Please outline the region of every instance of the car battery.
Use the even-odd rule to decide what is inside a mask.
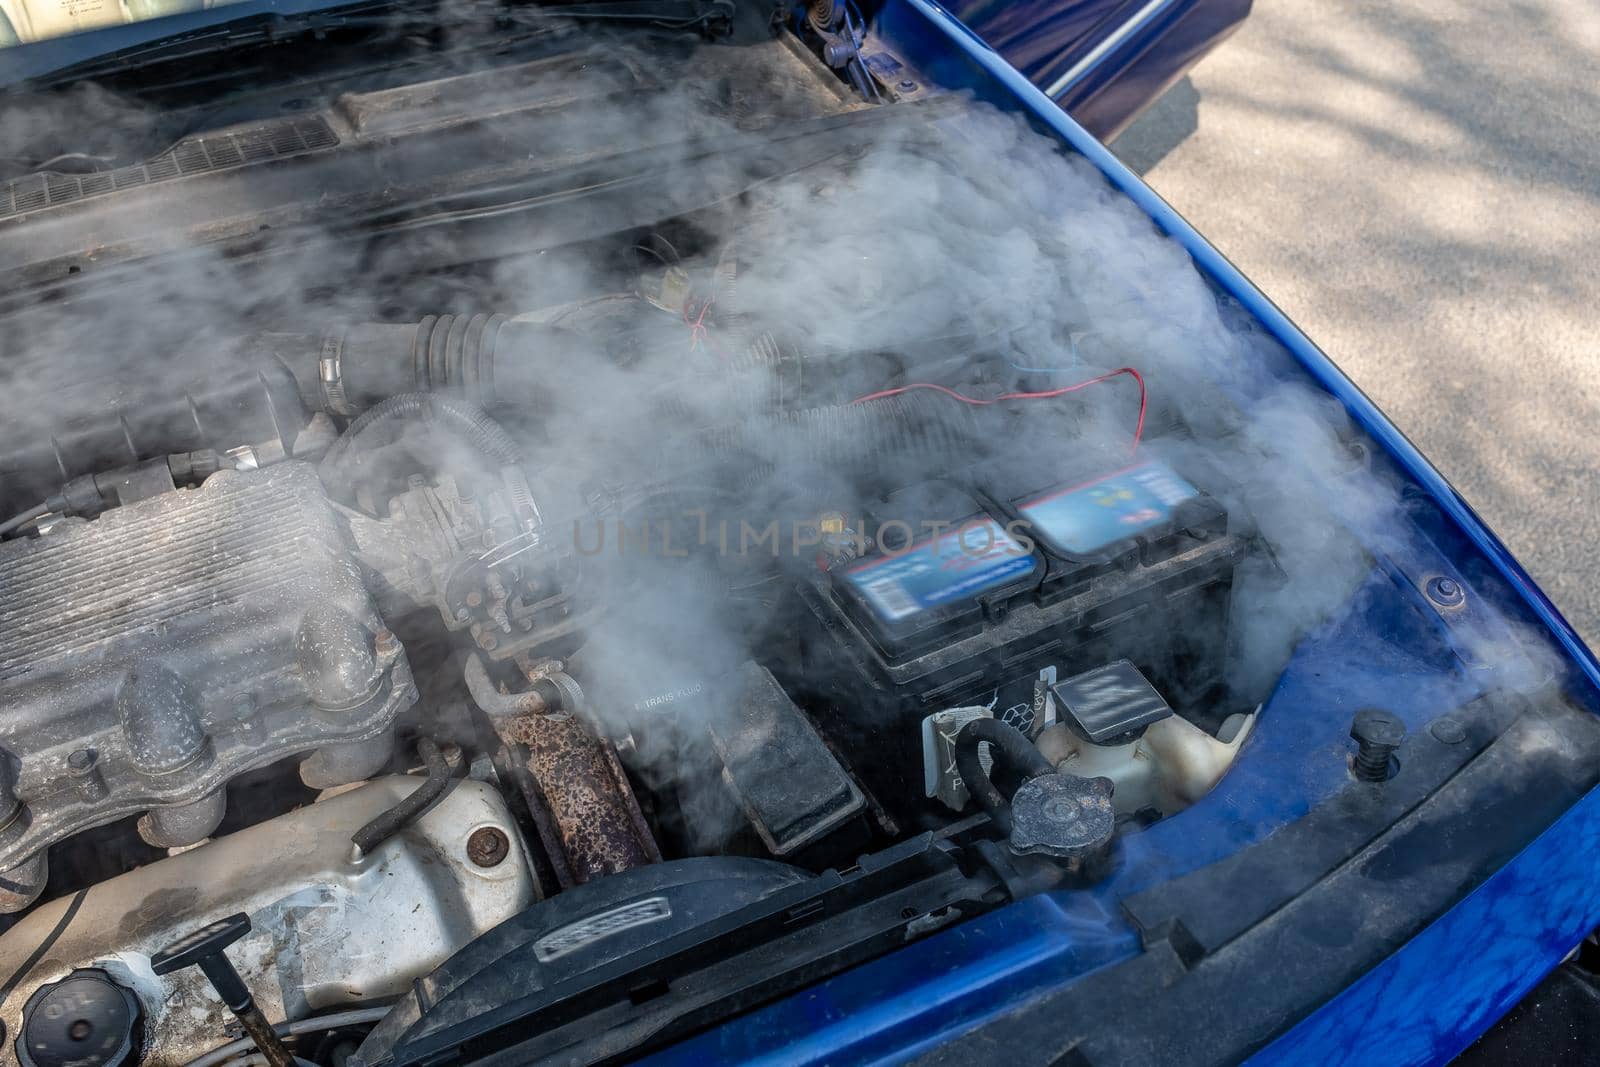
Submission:
[[[1004,519],[983,495],[956,484],[934,480],[891,493],[865,516],[863,524],[872,535],[875,552],[829,572],[828,588],[833,598],[887,660],[896,660],[948,643],[952,635],[980,632],[985,618],[1004,614],[1011,602],[1030,594],[1046,571],[1046,563],[1030,544],[1006,531]]]
[[[1039,594],[1044,601],[1073,594],[1108,566],[1125,569],[1155,564],[1199,542],[1226,534],[1227,511],[1164,463],[1146,460],[1071,485],[1015,496],[1003,505],[1011,527],[1027,532],[1041,547],[1049,563]]]
[[[809,614],[800,636],[800,669],[784,682],[808,691],[794,694],[819,711],[847,754],[859,752],[854,769],[887,806],[907,812],[894,798],[923,799],[922,719],[942,709],[988,705],[997,714],[1030,691],[1039,672],[1053,667],[1069,675],[1125,658],[1138,666],[1174,708],[1202,723],[1216,711],[1233,571],[1245,551],[1242,539],[1228,530],[1226,510],[1164,463],[1149,459],[1085,479],[1063,478],[1053,486],[1023,492],[994,478],[988,486],[926,485],[890,498],[865,524],[876,532],[872,552],[810,576],[799,589]],[[913,534],[896,544],[890,533]]]

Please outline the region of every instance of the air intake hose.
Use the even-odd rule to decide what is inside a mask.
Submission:
[[[346,416],[403,393],[450,393],[482,408],[502,404],[524,404],[538,397],[550,383],[582,379],[586,365],[592,368],[592,343],[569,331],[532,322],[519,322],[498,314],[426,316],[415,324],[364,323],[350,326],[342,334],[325,339],[317,367],[322,406],[334,414]]]

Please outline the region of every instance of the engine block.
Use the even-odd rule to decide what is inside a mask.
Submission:
[[[65,520],[41,536],[0,543],[0,838],[0,910],[24,906],[43,882],[43,849],[73,833],[142,811],[141,834],[155,846],[188,845],[209,835],[223,815],[223,786],[246,771],[298,753],[312,752],[300,767],[308,785],[323,787],[368,777],[388,759],[394,718],[416,698],[405,654],[374,608],[340,522],[312,466],[290,461],[261,471],[221,471],[195,489],[173,491],[106,512],[93,521]]]

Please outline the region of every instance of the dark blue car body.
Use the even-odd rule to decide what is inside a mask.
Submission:
[[[1099,139],[1110,140],[1202,57],[1239,27],[1250,11],[1250,0],[954,0],[947,9]]]

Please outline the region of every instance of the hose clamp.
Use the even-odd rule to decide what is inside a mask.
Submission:
[[[342,379],[341,358],[342,357],[342,336],[328,336],[323,339],[318,362],[318,375],[324,409],[332,414],[347,418],[353,416],[354,410],[348,401]]]

